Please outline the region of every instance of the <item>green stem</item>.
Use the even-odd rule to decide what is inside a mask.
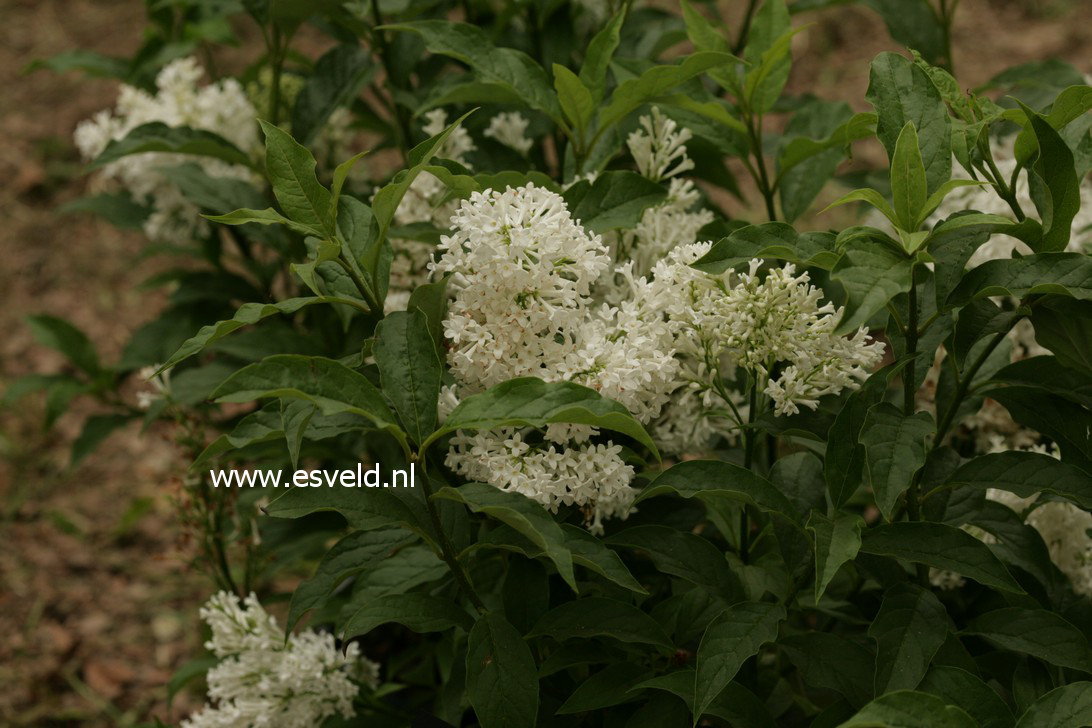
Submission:
[[[487,608],[471,583],[468,575],[442,525],[435,504],[432,499],[433,493],[427,471],[427,462],[423,453],[419,459],[422,488],[425,493],[425,503],[441,549],[441,554],[458,585],[479,613],[486,613]]]
[[[771,185],[763,150],[761,118],[748,116],[747,121],[748,135],[756,163],[757,175],[755,179],[764,200],[769,221],[776,221],[775,195],[773,186]]]
[[[381,64],[384,70],[386,84],[390,95],[391,109],[394,119],[394,129],[398,146],[402,154],[404,164],[408,164],[410,132],[408,122],[396,97],[396,88],[392,71],[389,46],[385,34],[377,28],[383,24],[379,9],[378,0],[371,0],[371,8],[374,24],[372,31],[372,41],[379,53]]]
[[[1018,319],[1004,330],[997,333],[968,369],[959,383],[955,396],[939,422],[934,443],[934,448],[941,443],[952,424],[959,407],[969,391],[976,374],[988,358],[1008,334]]]
[[[371,289],[352,266],[339,255],[335,260],[349,276],[361,294],[364,298],[371,313],[381,318],[384,314],[382,305],[380,305],[374,293]]]
[[[747,425],[743,432],[744,440],[744,467],[749,470],[753,470],[753,465],[756,441],[756,432],[754,426],[757,409],[757,382],[752,382],[748,396],[749,408],[747,418]],[[745,564],[748,560],[749,552],[750,521],[746,505],[741,508],[740,521],[740,558]]]
[[[733,54],[738,55],[745,47],[748,39],[750,27],[757,7],[757,0],[748,0],[748,4],[745,14],[736,42],[733,46],[732,50]]]
[[[279,123],[281,99],[281,84],[286,44],[278,27],[273,26],[271,46],[269,50],[272,70],[272,87],[270,93],[270,107],[269,111],[270,123],[275,126]]]

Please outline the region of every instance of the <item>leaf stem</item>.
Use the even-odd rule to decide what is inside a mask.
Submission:
[[[774,198],[774,189],[770,182],[764,155],[762,138],[761,117],[747,116],[747,130],[756,164],[758,174],[755,178],[765,203],[768,218],[771,222],[777,220]]]
[[[942,441],[952,424],[959,407],[969,391],[976,374],[996,348],[1001,343],[1018,320],[1018,317],[1010,326],[1003,331],[997,333],[968,369],[959,383],[955,396],[939,422],[934,443],[934,448]]]
[[[404,163],[408,164],[410,132],[408,123],[398,102],[390,58],[390,50],[385,34],[378,28],[383,24],[377,0],[371,0],[371,10],[374,24],[372,30],[372,42],[378,52],[381,64],[384,70],[386,84],[390,95],[390,106],[394,121],[393,127],[395,132],[396,142],[401,152]]]
[[[486,606],[471,584],[469,577],[444,529],[434,502],[432,498],[433,492],[427,471],[427,461],[423,452],[419,454],[419,461],[422,487],[425,493],[425,503],[441,549],[441,555],[459,586],[478,612],[483,614],[488,611]]]
[[[748,39],[750,28],[757,6],[757,0],[748,0],[748,4],[740,30],[735,43],[732,48],[733,55],[739,55],[746,45]]]

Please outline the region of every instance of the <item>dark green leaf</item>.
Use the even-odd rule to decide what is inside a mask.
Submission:
[[[1083,633],[1058,614],[1042,609],[1030,609],[1019,607],[1008,607],[988,612],[971,620],[961,633],[981,637],[1001,648],[1029,655],[1060,667],[1067,667],[1084,672],[1092,672],[1092,652]]]
[[[1077,467],[1062,462],[1048,455],[1032,452],[1011,450],[979,456],[963,465],[947,479],[948,484],[984,489],[995,488],[1011,492],[1023,498],[1031,497],[1038,493],[1043,492],[1059,496],[1086,510],[1092,510],[1092,476]]]
[[[311,609],[321,606],[337,586],[348,577],[374,567],[399,548],[415,540],[413,535],[400,528],[382,530],[356,531],[343,538],[327,551],[312,577],[300,583],[293,593],[286,623],[286,634],[291,633],[298,621]]]
[[[877,312],[884,308],[889,301],[897,295],[910,290],[913,260],[885,245],[870,240],[850,243],[830,275],[845,288],[847,296],[844,312],[838,328],[838,333],[847,333],[855,330],[867,322]]]
[[[446,631],[455,627],[470,630],[473,621],[468,613],[451,600],[418,593],[390,594],[378,597],[369,602],[354,613],[342,628],[341,639],[346,640],[369,633],[377,627],[392,622],[400,624],[417,633]]]
[[[919,685],[918,689],[937,696],[962,709],[978,722],[981,728],[1010,728],[1013,724],[1013,716],[1010,709],[997,693],[979,678],[960,668],[939,664],[933,666]]]
[[[424,314],[416,312],[394,312],[385,317],[376,328],[375,336],[374,355],[382,380],[383,391],[392,402],[405,428],[414,442],[421,443],[435,430],[437,419],[436,405],[439,395],[443,369],[430,334]]]
[[[868,630],[868,635],[877,642],[875,693],[880,695],[899,690],[916,688],[928,670],[931,660],[946,639],[948,622],[945,608],[933,594],[917,585],[902,583],[891,587],[885,594],[880,609]]]
[[[336,232],[336,224],[331,193],[316,179],[316,162],[310,151],[281,129],[265,121],[260,121],[266,142],[266,168],[276,197],[286,215],[294,221],[323,232],[327,239],[332,239]]]
[[[953,571],[987,586],[1018,594],[1023,591],[1004,566],[984,543],[959,528],[937,523],[911,522],[894,522],[873,527],[864,533],[860,553],[893,557],[927,565],[937,569]]]
[[[606,539],[607,544],[614,546],[624,546],[645,552],[652,560],[658,571],[678,577],[701,587],[711,594],[734,601],[741,592],[740,580],[732,571],[722,552],[708,540],[697,535],[661,525],[645,525],[628,528]]]
[[[873,489],[877,506],[888,521],[892,520],[898,498],[909,488],[914,474],[924,466],[929,440],[935,434],[936,426],[931,415],[922,411],[906,417],[896,406],[883,401],[869,409],[860,436],[860,442],[865,447],[867,472]]]
[[[254,167],[253,162],[244,152],[227,140],[211,132],[184,127],[170,127],[161,122],[151,122],[134,128],[123,139],[111,141],[97,158],[90,164],[90,169],[98,169],[128,155],[152,152],[182,154],[211,157],[233,164]],[[254,120],[240,120],[240,123],[247,123]]]
[[[96,376],[101,369],[98,355],[94,345],[84,333],[66,320],[48,315],[31,315],[26,318],[27,324],[38,343],[60,352],[75,366],[91,376]]]
[[[567,189],[564,198],[573,219],[593,233],[604,233],[619,228],[631,229],[637,225],[646,209],[665,200],[668,193],[662,186],[634,172],[628,171],[607,171],[597,176],[594,182],[580,181]]]
[[[469,636],[466,659],[466,695],[476,714],[482,728],[507,728],[511,726],[525,726],[533,728],[536,723],[539,700],[538,678],[533,655],[518,631],[498,614],[488,613],[477,620]]]
[[[304,84],[297,97],[293,107],[291,128],[294,136],[302,143],[307,144],[311,142],[326,123],[333,111],[349,104],[373,69],[370,54],[355,44],[340,44],[331,49],[318,59],[311,75]]]
[[[503,491],[493,486],[481,483],[469,483],[457,488],[446,487],[438,491],[434,497],[463,503],[476,513],[483,513],[512,527],[542,550],[556,566],[560,575],[576,592],[577,588],[572,563],[572,555],[567,544],[567,539],[561,528],[541,505],[518,493]]]
[[[695,678],[695,701],[693,713],[695,723],[734,677],[747,659],[758,653],[763,644],[776,640],[779,625],[787,615],[782,605],[757,602],[743,602],[731,606],[708,626],[698,648]]]
[[[861,542],[861,531],[864,521],[857,515],[841,515],[833,521],[817,511],[813,511],[807,523],[807,529],[814,534],[816,579],[815,584],[815,602],[819,602],[824,592],[843,564],[856,558]]]
[[[595,597],[566,602],[548,612],[538,622],[527,637],[548,636],[558,640],[577,639],[588,639],[593,637],[606,636],[624,642],[646,644],[668,649],[672,647],[670,640],[658,623],[646,613],[627,603],[611,599]]]
[[[838,728],[977,728],[977,723],[962,710],[931,694],[906,690],[886,694],[877,698],[863,708],[849,720],[841,724]]]
[[[594,390],[569,382],[545,382],[541,379],[528,377],[510,380],[495,386],[483,393],[467,397],[448,415],[443,424],[422,446],[422,451],[442,436],[457,430],[485,430],[508,426],[544,427],[552,423],[584,424],[621,433],[632,437],[658,455],[654,444],[645,430],[622,405],[601,396]]]
[[[1016,724],[1016,728],[1059,728],[1092,724],[1092,682],[1082,681],[1062,686],[1050,691],[1037,700],[1027,709]]]
[[[962,306],[975,299],[990,296],[1010,296],[1021,298],[1030,294],[1057,294],[1083,300],[1092,299],[1092,257],[1077,253],[1048,252],[1011,259],[1001,259],[988,261],[969,271],[948,298],[948,306]]]
[[[888,151],[889,156],[893,157],[898,137],[907,122],[912,122],[916,129],[926,173],[928,193],[932,193],[951,177],[951,130],[948,110],[939,92],[926,72],[901,55],[884,52],[872,61],[867,97],[877,112],[877,135]]]

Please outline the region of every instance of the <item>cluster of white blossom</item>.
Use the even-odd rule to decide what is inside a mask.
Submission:
[[[405,226],[420,223],[427,223],[441,229],[449,228],[451,218],[458,206],[458,201],[449,199],[447,186],[431,173],[422,172],[414,179],[395,213],[394,225]],[[427,242],[405,239],[392,239],[393,257],[390,273],[390,289],[385,304],[386,312],[405,310],[410,295],[415,288],[428,280],[428,268],[435,246]],[[466,155],[477,148],[468,132],[461,126],[456,128],[446,140],[436,156],[470,167]],[[440,134],[448,125],[448,115],[444,109],[433,109],[425,114],[426,124],[421,128],[430,137]]]
[[[599,235],[589,235],[570,215],[562,198],[554,192],[529,184],[521,188],[474,193],[452,218],[452,234],[441,238],[441,257],[432,267],[435,275],[451,275],[449,286],[454,295],[444,326],[450,367],[459,387],[449,395],[456,398],[481,391],[510,378],[532,376],[548,381],[566,380],[582,384],[624,404],[643,423],[655,418],[678,384],[671,329],[661,312],[644,307],[638,296],[614,306],[594,302],[593,287],[612,265],[607,249]],[[632,469],[623,462],[618,445],[589,443],[590,427],[549,428],[543,443],[529,444],[519,433],[507,430],[456,437],[448,458],[449,465],[464,475],[530,496],[552,509],[572,503],[584,508],[591,528],[598,528],[603,517],[625,514],[632,499]]]
[[[760,274],[762,260],[752,260],[746,272],[731,270],[720,276],[706,275],[689,266],[709,249],[708,243],[679,247],[653,268],[649,307],[664,311],[676,329],[676,351],[703,366],[710,375],[727,365],[744,369],[758,382],[762,392],[772,399],[776,415],[798,413],[800,405],[816,409],[820,397],[858,386],[883,357],[884,343],[872,340],[864,326],[847,338],[835,332],[842,313],[829,303],[821,303],[822,290],[810,285],[808,273],[797,274],[791,263]]]
[[[701,228],[713,220],[712,211],[694,208],[700,202],[700,194],[693,181],[677,176],[694,168],[694,162],[688,156],[686,143],[692,136],[691,132],[660,112],[659,107],[653,107],[651,116],[643,116],[640,120],[641,128],[628,135],[627,145],[640,173],[655,183],[670,179],[667,199],[645,210],[637,226],[632,230],[622,231],[611,240],[612,253],[615,260],[633,262],[633,273],[643,276],[649,273],[654,263],[676,247],[695,243]]]
[[[525,156],[529,153],[533,145],[533,140],[525,135],[530,121],[517,112],[502,112],[492,117],[489,126],[484,132],[484,136],[491,138]]]
[[[625,405],[641,423],[648,424],[665,453],[682,454],[704,449],[739,425],[724,411],[741,403],[721,400],[716,379],[741,367],[755,377],[779,414],[796,413],[800,406],[817,407],[819,397],[856,386],[883,356],[884,344],[871,340],[863,328],[847,338],[834,332],[840,313],[790,265],[760,274],[760,261],[753,261],[747,270],[714,277],[689,265],[710,249],[710,242],[676,246],[643,277],[635,276],[632,261],[614,269],[620,301],[606,304],[595,300],[596,282],[611,271],[610,255],[599,236],[590,235],[571,217],[560,195],[530,184],[522,188],[476,193],[462,204],[452,220],[452,234],[442,237],[439,260],[431,266],[434,275],[448,275],[453,298],[444,325],[449,364],[458,386],[445,392],[446,412],[461,398],[519,376],[581,383]],[[458,473],[536,498],[550,509],[570,503],[584,507],[594,527],[607,514],[625,514],[633,471],[623,463],[618,446],[589,444],[590,427],[550,428],[541,443],[530,443],[515,429],[455,437],[447,462]]]
[[[198,85],[204,72],[193,57],[174,60],[157,75],[155,95],[125,84],[121,88],[114,111],[105,110],[80,123],[75,132],[75,141],[84,158],[90,160],[98,156],[111,141],[122,139],[138,126],[158,121],[172,127],[185,126],[218,134],[249,155],[256,157],[261,148],[256,111],[239,82],[231,78],[203,86]],[[204,157],[190,157],[158,152],[129,155],[106,165],[101,171],[101,178],[121,185],[139,202],[150,205],[152,212],[144,226],[145,233],[153,240],[180,244],[190,240],[205,228],[198,211],[160,170],[189,161],[197,162],[210,176],[255,180],[255,173],[246,167]]]
[[[205,646],[221,661],[207,673],[209,696],[216,706],[208,705],[181,723],[184,728],[309,728],[336,714],[347,720],[355,715],[353,704],[361,683],[374,687],[378,682],[378,665],[360,656],[358,644],[351,643],[339,651],[332,634],[309,630],[289,636],[287,642],[275,619],[266,613],[253,593],[243,600],[228,592],[220,592],[209,600],[199,612],[213,633]]]

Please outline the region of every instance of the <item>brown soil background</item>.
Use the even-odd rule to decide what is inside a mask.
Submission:
[[[211,582],[189,569],[173,507],[176,480],[185,466],[161,431],[141,435],[135,425],[114,435],[77,469],[68,468],[68,450],[90,408],[80,404],[50,432],[43,431],[43,402],[33,397],[0,411],[0,680],[0,726],[129,726],[157,717],[171,723],[202,703],[202,696],[182,694],[168,714],[165,685],[173,670],[201,651],[196,609],[212,590]],[[59,355],[36,345],[21,318],[32,312],[66,317],[93,337],[106,361],[115,360],[128,337],[162,302],[135,286],[156,270],[155,263],[136,260],[142,240],[90,217],[58,215],[56,207],[83,194],[87,183],[70,139],[77,122],[114,103],[116,83],[71,74],[23,73],[27,62],[79,47],[122,56],[138,47],[144,22],[142,3],[131,0],[0,0],[0,392],[22,373],[59,371],[64,365]],[[953,32],[958,78],[967,87],[979,84],[1007,66],[1031,60],[1060,58],[1092,73],[1092,0],[963,0]],[[882,50],[897,50],[874,13],[852,5],[803,16],[816,25],[797,38],[791,90],[847,101],[863,110],[869,60]],[[227,52],[228,63],[253,60],[260,51],[251,41]],[[741,3],[721,1],[729,17]]]

